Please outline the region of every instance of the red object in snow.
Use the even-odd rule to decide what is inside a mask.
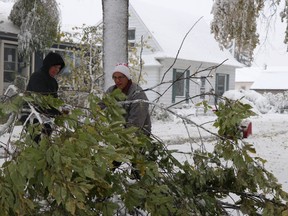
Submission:
[[[248,136],[252,135],[252,122],[248,121],[244,121],[241,123],[241,127],[243,134],[243,138],[248,138]]]

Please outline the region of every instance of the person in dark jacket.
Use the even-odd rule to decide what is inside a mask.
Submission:
[[[39,71],[32,74],[29,80],[26,90],[28,92],[34,93],[38,93],[42,95],[50,95],[55,98],[59,97],[58,96],[58,83],[55,77],[65,66],[64,60],[59,53],[50,52],[44,57],[43,64]],[[57,109],[52,107],[48,109],[42,109],[36,106],[36,110],[49,117],[54,117],[62,113]],[[47,135],[50,136],[52,132],[52,129],[50,125],[45,123],[43,126],[42,134],[43,133]],[[40,134],[34,140],[38,143],[40,140]],[[40,122],[36,119],[34,119],[33,124]],[[28,116],[23,118],[25,121]]]
[[[63,59],[60,54],[51,52],[49,52],[46,56],[43,61],[43,64],[40,70],[32,74],[28,83],[26,90],[29,92],[35,93],[39,93],[43,95],[50,95],[56,98],[58,97],[58,83],[55,77],[65,66],[64,60]],[[61,113],[58,110],[51,108],[52,109],[42,110],[40,112],[44,113],[52,117]]]
[[[106,93],[110,93],[118,88],[127,96],[126,100],[129,101],[138,100],[149,101],[145,93],[142,89],[138,84],[132,82],[131,77],[130,70],[127,64],[118,64],[114,69],[112,74],[112,78],[116,84],[107,89]],[[142,130],[145,135],[150,136],[151,130],[151,121],[149,111],[149,104],[144,102],[134,103],[126,104],[122,107],[126,110],[125,118],[127,127],[133,126],[137,127]]]
[[[40,71],[33,73],[31,76],[26,90],[28,91],[40,93],[44,95],[51,95],[56,98],[58,97],[58,85],[57,81],[55,77],[65,66],[65,64],[63,58],[59,54],[51,52],[49,52],[46,56],[43,61],[43,64],[40,70]]]

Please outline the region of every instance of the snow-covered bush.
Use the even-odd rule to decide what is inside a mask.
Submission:
[[[263,96],[269,100],[270,104],[274,106],[275,112],[283,113],[284,109],[288,107],[288,91],[284,91],[286,92],[274,94],[270,92],[264,94]]]
[[[268,99],[259,93],[253,90],[246,90],[248,91],[243,90],[237,91],[239,90],[228,90],[230,91],[226,91],[223,95],[225,97],[232,100],[240,100],[242,103],[251,105],[253,107],[253,111],[256,113],[266,114],[267,113],[271,111],[273,107],[271,105]]]
[[[152,119],[164,121],[172,121],[174,118],[174,116],[170,113],[164,109],[161,109],[157,107],[155,107],[153,108],[152,117],[151,115]]]

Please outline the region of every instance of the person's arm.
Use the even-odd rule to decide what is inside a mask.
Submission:
[[[48,92],[47,89],[47,79],[46,81],[44,76],[38,75],[39,76],[34,75],[33,77],[32,75],[27,86],[27,91],[37,93],[43,95],[50,95],[56,98],[57,98],[57,92]],[[62,114],[59,110],[53,107],[48,108],[44,109],[37,105],[35,105],[36,110],[37,110],[41,113],[42,113],[51,117],[54,117]]]
[[[31,76],[31,77],[27,86],[27,91],[40,93],[42,94],[46,92],[47,92],[46,81],[46,80],[42,78],[44,77],[42,77],[38,75],[39,76]]]

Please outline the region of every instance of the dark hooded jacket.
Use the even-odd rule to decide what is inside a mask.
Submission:
[[[32,74],[31,76],[26,90],[28,91],[40,93],[44,95],[51,95],[56,98],[57,97],[58,97],[57,91],[58,93],[58,84],[55,78],[50,76],[49,74],[49,70],[51,66],[57,65],[61,65],[61,69],[60,72],[65,66],[65,64],[63,58],[58,53],[49,52],[43,61],[43,65],[39,71]]]
[[[57,80],[49,75],[49,70],[51,66],[57,65],[61,65],[60,73],[65,66],[65,64],[63,58],[57,53],[49,52],[46,56],[43,61],[43,64],[40,70],[32,74],[28,83],[26,90],[30,92],[39,93],[43,95],[50,95],[56,98],[58,97],[58,84]],[[42,113],[49,114],[50,116],[59,115],[60,113],[57,109],[53,108],[49,109],[43,110],[38,110]]]

